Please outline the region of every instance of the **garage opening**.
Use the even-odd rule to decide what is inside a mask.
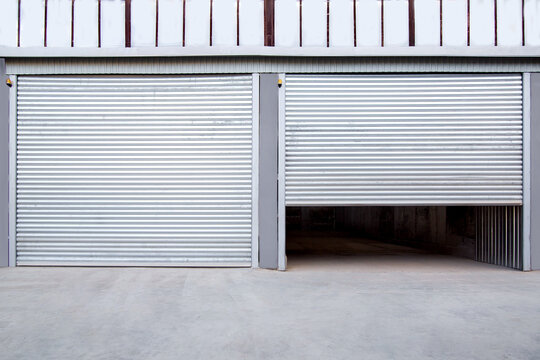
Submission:
[[[288,265],[293,265],[295,255],[333,252],[339,254],[363,254],[380,251],[394,253],[410,251],[452,255],[515,268],[521,268],[521,208],[523,201],[523,86],[521,74],[292,74],[285,77],[285,129],[282,140],[283,154],[281,165],[285,175],[285,205],[287,209],[287,224]]]
[[[521,216],[520,207],[491,206],[487,207],[469,206],[384,206],[326,207],[311,206],[309,207],[287,207],[286,246],[289,268],[306,261],[331,260],[354,262],[393,261],[429,262],[452,259],[447,256],[490,263],[518,269],[521,268],[521,251],[520,232]]]

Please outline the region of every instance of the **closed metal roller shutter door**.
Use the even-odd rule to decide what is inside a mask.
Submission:
[[[462,204],[466,205],[489,204],[520,205],[522,201],[522,75],[291,75],[286,77],[286,205],[383,205]]]
[[[18,78],[17,158],[17,264],[22,265],[162,265],[251,266],[252,167],[252,76],[186,77],[114,77],[110,76],[84,77],[25,77]]]

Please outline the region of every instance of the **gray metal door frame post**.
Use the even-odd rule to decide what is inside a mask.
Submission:
[[[7,84],[6,68],[4,59],[0,59],[0,267],[8,266],[9,260],[9,236],[8,232],[9,214],[9,125],[9,88]]]
[[[528,209],[524,209],[524,219],[528,216],[529,222],[524,224],[524,247],[528,247],[527,259],[523,259],[529,261],[529,268],[523,270],[540,270],[540,222],[537,220],[540,219],[540,73],[524,74],[528,80],[527,89],[524,83],[524,92],[528,93],[528,98],[529,102],[528,106],[524,104],[525,116],[529,117],[528,131],[529,141],[527,153],[524,148],[524,153],[528,156],[529,170],[528,188],[523,189],[529,193],[529,205]],[[526,256],[524,250],[524,257]]]
[[[279,89],[279,118],[278,159],[278,224],[278,269],[283,271],[286,270],[286,210],[285,187],[285,141],[286,111],[285,107],[286,79],[286,75],[282,72],[279,77],[283,84]]]
[[[259,162],[259,267],[269,269],[278,269],[278,221],[277,217],[278,211],[278,181],[277,177],[278,171],[278,74],[261,74],[259,81]]]

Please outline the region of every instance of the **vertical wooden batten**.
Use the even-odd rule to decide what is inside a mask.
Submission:
[[[439,0],[439,4],[440,20],[439,18],[440,24],[440,46],[443,46],[443,0]]]
[[[274,27],[275,21],[275,0],[264,0],[264,46],[275,46],[275,31]]]
[[[467,0],[467,46],[470,46],[470,0]]]
[[[353,31],[354,47],[357,47],[357,0],[353,0]]]
[[[381,0],[381,47],[384,47],[384,0]]]
[[[415,7],[414,0],[408,0],[408,4],[409,26],[409,46],[415,46]]]
[[[210,2],[209,22],[209,45],[212,46],[213,32],[213,0],[209,0]]]
[[[131,0],[125,0],[125,47],[131,47]]]
[[[47,32],[48,34],[47,27],[48,9],[48,0],[45,0],[44,7],[44,44],[43,42],[44,47],[47,47]]]
[[[71,7],[71,39],[70,44],[71,42],[71,47],[74,47],[74,8],[75,0],[72,0]]]
[[[20,39],[21,21],[21,0],[18,0],[18,10],[17,29],[17,47],[20,47]]]
[[[155,0],[155,14],[156,12],[155,21],[155,47],[158,47],[158,42],[159,36],[158,38],[159,24],[159,0]]]
[[[498,23],[497,19],[498,17],[497,0],[493,0],[494,2],[494,45],[497,46],[498,44]]]
[[[302,33],[302,20],[303,15],[302,2],[304,0],[299,0],[299,46],[302,47],[303,38]]]
[[[329,47],[330,45],[330,0],[327,0],[326,3],[326,46]]]
[[[522,20],[522,46],[525,46],[525,0],[522,0],[521,8]]]
[[[102,47],[101,46],[101,0],[98,0],[98,5],[97,3],[98,9],[98,48]]]
[[[186,30],[186,0],[183,0],[183,9],[182,13],[183,17],[182,22],[182,46],[185,47],[186,43],[185,41],[186,37],[185,38]]]

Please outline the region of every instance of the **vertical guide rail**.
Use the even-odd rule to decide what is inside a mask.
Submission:
[[[523,135],[523,200],[522,217],[523,221],[522,226],[522,251],[523,271],[531,271],[531,258],[530,252],[531,248],[530,235],[530,227],[531,223],[530,214],[530,134],[530,106],[531,102],[530,95],[530,73],[523,73],[523,80]]]
[[[259,74],[255,72],[252,76],[252,208],[251,212],[252,234],[252,268],[259,268],[259,210],[259,145]]]
[[[16,152],[17,146],[16,142],[17,138],[17,76],[11,75],[12,85],[9,96],[9,197],[8,195],[9,207],[8,241],[9,251],[8,258],[9,266],[16,266],[16,212],[17,208],[16,203],[16,182],[17,178],[16,174],[17,168],[17,156]]]
[[[286,103],[285,98],[287,84],[285,74],[281,73],[278,78],[283,81],[283,85],[278,89],[278,146],[278,270],[286,271],[286,228],[285,224],[286,218],[285,189],[285,137],[286,111],[285,107]]]

